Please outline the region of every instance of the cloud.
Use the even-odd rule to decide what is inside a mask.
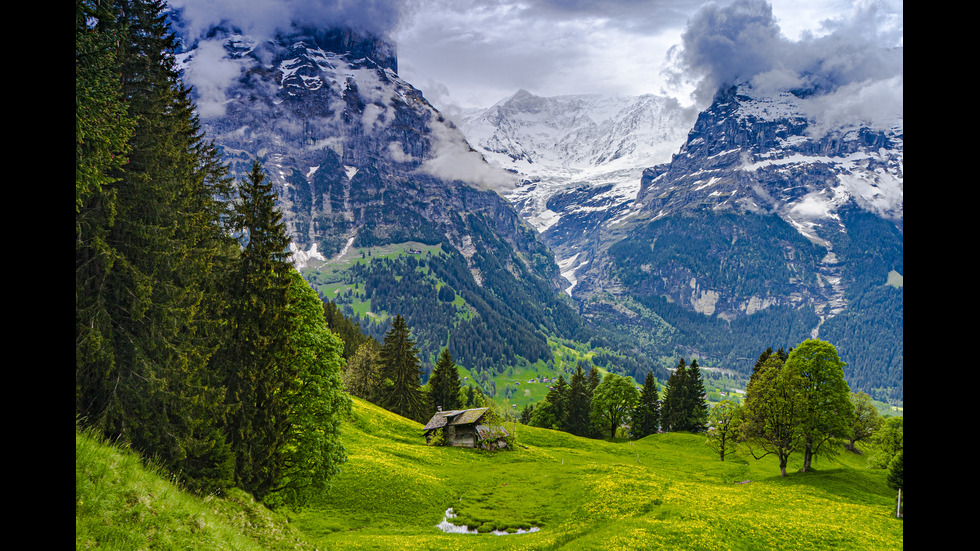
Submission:
[[[221,24],[233,26],[257,38],[271,37],[277,30],[288,29],[292,25],[323,27],[344,26],[367,32],[381,37],[388,36],[412,11],[416,2],[411,0],[209,0],[167,0],[168,5],[180,12],[181,27],[192,41],[205,35],[210,27]]]
[[[770,3],[763,0],[737,0],[726,6],[707,4],[690,19],[682,36],[682,43],[672,52],[673,66],[668,71],[674,82],[689,81],[695,84],[695,96],[700,104],[707,103],[722,84],[750,83],[765,90],[808,88],[825,93],[858,83],[891,79],[902,74],[902,55],[903,31],[900,6],[896,8],[880,1],[858,5],[851,14],[822,21],[819,37],[814,31],[805,31],[797,42],[783,35]]]
[[[453,103],[466,107],[487,107],[523,88],[541,96],[592,93],[615,95],[638,95],[656,90],[664,52],[678,37],[690,12],[704,0],[467,0],[429,0],[414,10],[397,33],[401,75],[421,87],[429,98],[430,89],[437,91],[432,100],[440,109]]]
[[[222,41],[204,41],[199,44],[187,66],[184,72],[184,81],[195,88],[197,96],[196,101],[199,115],[203,118],[225,115],[226,92],[240,75],[244,67],[244,61],[228,59]]]
[[[489,165],[480,154],[471,148],[459,130],[449,125],[435,122],[429,126],[433,140],[431,157],[425,160],[419,170],[424,173],[443,179],[453,181],[457,180],[491,189],[500,192],[513,189],[517,182],[517,176]]]

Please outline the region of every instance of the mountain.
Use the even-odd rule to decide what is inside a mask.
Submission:
[[[240,74],[201,120],[207,135],[219,147],[234,176],[242,178],[255,158],[261,161],[277,192],[291,238],[294,263],[310,279],[327,260],[352,251],[370,254],[372,249],[404,243],[414,253],[358,264],[336,278],[371,309],[366,313],[347,309],[373,336],[381,337],[394,314],[404,315],[421,347],[423,364],[431,365],[440,348],[447,345],[457,361],[476,372],[491,371],[516,362],[552,361],[548,338],[589,339],[591,330],[559,293],[568,284],[561,276],[552,252],[537,238],[536,233],[498,192],[513,186],[514,176],[489,165],[468,144],[458,129],[427,102],[418,90],[398,76],[395,48],[386,41],[349,30],[296,28],[271,40],[256,41],[234,30],[214,28],[209,42],[221,44],[225,58],[240,67]],[[187,72],[195,69],[195,56],[206,55],[200,43],[180,56]]]
[[[819,90],[764,93],[745,85],[724,87],[697,120],[680,150],[667,162],[645,170],[634,202],[620,225],[608,233],[589,267],[577,274],[579,299],[599,313],[606,296],[627,296],[652,311],[681,333],[676,340],[684,347],[744,370],[766,346],[791,346],[810,336],[835,342],[848,366],[851,387],[896,400],[902,395],[903,347],[903,121],[900,113],[880,121],[845,120],[829,124],[821,116]]]
[[[700,357],[711,364],[747,372],[765,347],[789,347],[811,336],[833,341],[849,364],[850,385],[889,400],[902,396],[903,123],[901,113],[875,121],[830,116],[824,89],[763,92],[746,85],[722,87],[710,106],[693,119],[666,100],[654,96],[626,99],[579,96],[539,98],[523,90],[486,110],[466,112],[458,121],[466,137],[491,163],[521,175],[522,183],[506,194],[556,254],[580,311],[597,326],[609,326],[637,336],[652,349]]]
[[[455,121],[470,143],[493,165],[518,175],[521,183],[503,194],[541,234],[541,239],[555,251],[571,284],[566,290],[570,295],[574,286],[576,262],[595,240],[597,229],[627,212],[638,192],[643,171],[652,163],[668,161],[684,140],[697,112],[681,108],[674,99],[652,95],[633,97],[609,97],[598,95],[580,95],[541,97],[522,90],[487,109],[467,109]]]

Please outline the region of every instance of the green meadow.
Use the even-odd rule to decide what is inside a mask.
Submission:
[[[698,435],[683,433],[658,434],[634,442],[585,439],[559,432],[508,423],[507,430],[516,432],[518,447],[493,454],[471,449],[426,446],[421,425],[355,398],[352,416],[342,430],[349,461],[316,505],[300,511],[269,511],[236,492],[224,497],[197,498],[176,490],[163,476],[122,465],[126,453],[99,444],[76,431],[76,547],[126,548],[293,549],[659,549],[668,547],[711,550],[736,549],[903,549],[903,521],[894,517],[895,494],[885,483],[885,471],[867,469],[865,456],[842,451],[835,457],[818,459],[812,472],[798,473],[799,464],[791,464],[790,476],[781,478],[775,460],[737,457],[721,462]],[[486,533],[445,533],[437,528],[449,507],[459,516],[454,519]]]

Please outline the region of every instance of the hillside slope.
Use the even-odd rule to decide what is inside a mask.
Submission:
[[[93,524],[110,507],[124,507],[123,503],[105,503],[101,508],[82,503],[81,486],[91,486],[85,495],[106,494],[111,484],[130,506],[114,515],[120,542],[133,541],[154,549],[153,541],[139,539],[145,531],[143,518],[159,518],[154,507],[131,508],[131,504],[193,499],[193,515],[170,515],[169,527],[157,526],[155,541],[181,542],[172,534],[183,533],[214,548],[248,548],[252,544],[226,543],[228,526],[238,529],[265,548],[394,549],[633,549],[677,547],[688,549],[903,549],[903,524],[893,517],[894,497],[885,482],[885,472],[867,469],[864,456],[842,452],[835,460],[818,460],[815,471],[781,478],[774,461],[737,458],[722,462],[704,445],[704,436],[681,433],[655,435],[636,442],[613,442],[584,439],[545,429],[508,425],[520,444],[516,450],[493,455],[470,449],[425,446],[421,426],[355,398],[352,415],[342,432],[349,459],[330,490],[317,505],[299,512],[268,513],[239,499],[160,497],[178,490],[143,487],[124,479],[98,479],[82,473],[81,462],[88,462],[87,473],[116,460],[111,453],[103,459],[82,459],[76,453],[76,535],[80,526]],[[537,532],[506,535],[444,533],[437,528],[449,506],[473,523],[491,523],[495,528],[540,527]]]

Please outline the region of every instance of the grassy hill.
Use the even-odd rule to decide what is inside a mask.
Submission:
[[[315,506],[302,511],[269,512],[237,492],[225,497],[194,498],[177,490],[164,477],[142,468],[131,454],[104,445],[76,432],[76,547],[128,548],[275,549],[651,549],[674,546],[686,549],[903,549],[903,523],[894,518],[894,494],[885,483],[885,471],[867,470],[864,456],[842,452],[837,458],[818,460],[815,471],[782,478],[774,461],[737,458],[721,462],[704,444],[702,435],[659,434],[634,442],[613,442],[584,439],[553,431],[517,425],[518,450],[490,455],[476,450],[425,446],[419,425],[355,398],[352,417],[342,431],[349,459],[327,495]],[[470,523],[503,530],[536,526],[540,531],[521,534],[445,534],[436,528],[450,506]]]

